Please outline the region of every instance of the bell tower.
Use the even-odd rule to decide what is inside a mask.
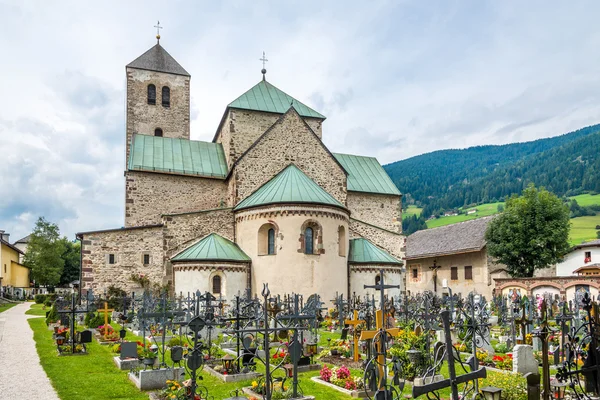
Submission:
[[[190,139],[190,75],[160,44],[160,36],[157,32],[157,44],[126,66],[127,87],[126,98],[126,170],[134,134],[186,139]],[[158,23],[157,30],[161,28]]]

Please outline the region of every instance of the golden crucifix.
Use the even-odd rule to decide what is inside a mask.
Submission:
[[[114,311],[114,309],[109,309],[108,307],[108,303],[104,301],[104,309],[102,309],[98,310],[99,313],[103,313],[104,315],[104,337],[105,341],[107,339],[108,331],[108,313]]]
[[[399,328],[392,328],[384,329],[383,310],[376,310],[376,330],[366,331],[362,331],[359,340],[365,340],[374,339],[378,335],[377,343],[374,344],[377,346],[377,360],[379,375],[378,389],[384,386],[385,371],[384,368],[386,361],[382,351],[382,342],[387,340],[387,335],[397,336],[399,332]]]
[[[366,322],[363,320],[359,320],[358,317],[358,311],[354,309],[353,318],[354,319],[350,320],[346,319],[344,322],[345,325],[352,325],[353,327],[353,338],[354,342],[353,347],[353,359],[356,363],[359,359],[358,342],[360,340],[357,335],[357,326]]]

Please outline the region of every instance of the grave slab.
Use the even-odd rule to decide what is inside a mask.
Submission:
[[[323,381],[320,377],[316,376],[311,378],[311,380],[317,383],[338,391],[354,398],[361,399],[372,399],[376,392],[370,391],[368,393],[364,390],[349,390],[338,386],[328,382]]]
[[[527,373],[532,373],[539,374],[538,366],[538,362],[535,358],[533,354],[533,350],[532,346],[528,345],[516,345],[513,350],[513,372],[518,373],[523,375]]]
[[[121,370],[127,371],[137,367],[140,365],[139,359],[137,358],[129,358],[121,359],[120,356],[114,356],[113,360],[118,369]]]
[[[216,377],[226,383],[243,381],[244,380],[251,380],[249,379],[255,380],[259,378],[262,374],[255,372],[242,373],[236,374],[232,374],[224,375],[216,371],[212,368],[206,365],[205,365],[203,370]]]
[[[167,368],[152,370],[140,370],[138,374],[131,372],[128,375],[130,380],[135,384],[137,388],[143,391],[155,389],[160,389],[164,387],[167,380],[182,380],[185,375],[185,368],[181,367],[170,369],[165,369]]]

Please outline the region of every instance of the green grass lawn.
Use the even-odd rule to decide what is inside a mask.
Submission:
[[[491,215],[498,213],[498,205],[503,204],[504,206],[504,202],[498,202],[494,203],[488,203],[480,205],[473,207],[466,208],[464,210],[477,209],[476,213],[469,215],[465,215],[463,214],[456,216],[441,217],[439,218],[427,221],[427,228],[433,228],[448,225],[456,223],[475,219]]]
[[[25,314],[29,315],[44,316],[45,318],[46,312],[48,310],[45,309],[43,304],[32,304],[29,310],[26,311]]]
[[[600,205],[600,194],[593,195],[591,194],[584,194],[576,196],[575,196],[569,198],[572,199],[576,200],[579,206],[581,206]]]
[[[580,244],[585,241],[597,239],[595,226],[600,225],[600,214],[595,216],[588,216],[575,218],[571,219],[571,227],[569,241],[571,245],[575,245]]]
[[[58,394],[61,399],[77,400],[128,399],[148,399],[148,395],[138,390],[128,379],[126,371],[119,371],[112,362],[113,356],[109,349],[94,342],[88,345],[89,356],[70,356],[58,357],[56,347],[52,339],[52,332],[48,330],[43,318],[34,318],[28,321],[34,333],[34,338],[42,366],[46,372]]]
[[[0,313],[1,313],[15,306],[20,303],[0,303]]]
[[[423,209],[414,205],[410,205],[405,209],[404,209],[402,214],[404,219],[406,217],[411,217],[415,214],[418,218],[420,216]]]

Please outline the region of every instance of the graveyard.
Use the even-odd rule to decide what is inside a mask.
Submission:
[[[436,296],[432,292],[388,297],[384,292],[393,285],[386,285],[383,278],[374,286],[378,295],[345,297],[342,293],[326,301],[315,294],[306,299],[297,294],[273,294],[266,283],[260,294],[240,293],[230,303],[207,292],[171,294],[147,291],[141,294],[97,295],[40,298],[27,313],[37,316],[29,321],[42,365],[61,398],[102,399],[109,393],[111,398],[149,399],[377,399],[485,397],[491,399],[561,399],[592,398],[600,391],[596,353],[589,350],[597,347],[598,304],[586,293],[569,302],[549,295],[535,298],[513,294],[488,300],[479,294]]]

